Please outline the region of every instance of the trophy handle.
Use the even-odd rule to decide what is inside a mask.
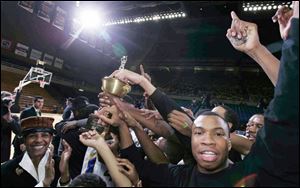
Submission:
[[[119,68],[119,70],[121,70],[125,68],[125,65],[127,61],[127,56],[123,56],[121,59],[121,64]]]

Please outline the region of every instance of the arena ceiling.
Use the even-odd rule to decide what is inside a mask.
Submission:
[[[234,10],[243,19],[248,21],[257,23],[262,44],[272,46],[276,46],[280,40],[277,24],[272,23],[271,16],[277,11],[275,10],[260,12],[244,12],[242,6],[244,2],[220,1],[130,1],[81,1],[79,7],[91,7],[102,10],[106,17],[112,18],[131,17],[151,14],[154,12],[177,11],[184,11],[187,15],[185,18],[150,22],[115,25],[105,28],[105,35],[101,35],[103,43],[102,51],[98,51],[91,47],[86,43],[78,39],[73,40],[68,33],[70,30],[70,23],[78,8],[75,1],[55,1],[56,5],[67,11],[68,15],[65,30],[61,31],[44,21],[17,6],[17,2],[1,1],[1,37],[7,38],[15,42],[22,42],[33,48],[61,57],[64,61],[64,70],[76,73],[84,71],[95,71],[88,76],[93,74],[98,76],[107,75],[115,69],[119,67],[119,60],[122,55],[128,55],[127,69],[142,63],[147,67],[168,66],[179,66],[190,67],[202,65],[241,65],[250,66],[255,65],[248,57],[241,53],[234,50],[225,37],[226,31],[231,24],[230,11]],[[6,58],[14,58],[14,53],[5,53]],[[275,52],[281,48],[276,47],[272,49]],[[109,41],[105,40],[109,37]]]

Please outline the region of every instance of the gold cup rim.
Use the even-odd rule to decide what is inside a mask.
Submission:
[[[129,84],[118,79],[114,77],[109,77],[105,76],[107,77],[102,78],[102,85],[101,89],[106,92],[111,93],[109,94],[115,95],[119,97],[123,97],[129,93],[131,89],[131,88],[130,84]],[[120,93],[116,93],[110,92],[110,91],[103,88],[103,83],[104,79],[106,81],[113,80],[120,83],[122,85],[124,85],[122,87],[126,86],[129,87],[129,92],[125,92],[123,91]]]

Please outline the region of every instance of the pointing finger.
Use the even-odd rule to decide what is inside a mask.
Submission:
[[[232,20],[239,20],[239,18],[234,11],[231,11],[231,16]]]

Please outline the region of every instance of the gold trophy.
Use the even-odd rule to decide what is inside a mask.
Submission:
[[[129,84],[119,80],[119,79],[112,77],[104,77],[102,80],[102,88],[101,86],[102,91],[106,92],[113,95],[121,98],[123,97],[131,91],[131,87]],[[127,61],[127,56],[123,56],[121,59],[121,64],[119,68],[119,70],[125,69],[124,68]]]

